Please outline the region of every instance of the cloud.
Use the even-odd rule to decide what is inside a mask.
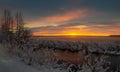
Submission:
[[[61,22],[73,20],[80,18],[83,18],[87,16],[85,8],[84,10],[75,10],[71,11],[61,14],[57,14],[52,16],[46,17],[41,18],[41,20],[49,22]]]
[[[78,29],[84,29],[88,27],[89,26],[79,23],[72,23],[68,24],[64,24],[58,25],[44,26],[39,27],[31,28],[31,31],[35,32],[40,31],[47,30],[52,31],[56,31],[57,29],[57,31],[61,30],[62,32],[62,30],[71,29],[73,30]]]
[[[74,32],[78,34],[84,34],[82,35],[93,34],[93,35],[98,34],[98,35],[101,34],[99,35],[103,34],[101,35],[108,34],[120,34],[119,32],[120,28],[120,24],[119,26],[118,22],[114,22],[110,24],[109,25],[106,21],[105,23],[68,23],[60,25],[54,26],[55,25],[51,26],[46,26],[33,28],[30,30],[37,35],[38,34],[45,35],[50,34],[48,35],[52,34],[50,35],[59,34],[66,34],[72,32]]]
[[[120,27],[120,21],[119,23],[117,22],[100,22],[96,23],[98,22],[85,23],[81,23],[77,22],[79,23],[66,23],[54,25],[47,26],[35,27],[30,30],[34,31],[38,31],[41,30],[39,31],[44,30],[58,30],[71,29],[77,29],[81,30],[79,29],[90,30],[98,30],[105,29],[103,30],[108,29],[113,29],[114,28],[119,29]],[[109,24],[108,25],[108,23],[109,23]]]

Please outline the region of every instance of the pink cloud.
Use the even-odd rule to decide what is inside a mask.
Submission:
[[[54,15],[52,16],[40,18],[44,21],[51,22],[61,22],[68,21],[76,19],[83,18],[87,16],[86,11],[87,10],[74,10],[72,11],[71,11],[61,14]]]

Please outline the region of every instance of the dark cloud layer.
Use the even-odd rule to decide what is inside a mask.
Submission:
[[[0,0],[0,7],[3,8],[9,8],[14,10],[15,9],[20,10],[24,10],[22,11],[29,15],[29,14],[31,15],[32,13],[32,16],[47,16],[53,14],[60,13],[71,10],[72,9],[77,9],[86,8],[93,9],[97,11],[103,12],[107,12],[110,13],[110,12],[114,14],[115,13],[119,13],[120,11],[120,0]]]

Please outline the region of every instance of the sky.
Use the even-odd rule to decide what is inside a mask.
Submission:
[[[11,10],[13,15],[18,11],[22,12],[24,20],[24,21],[26,24],[25,26],[30,29],[33,34],[34,35],[38,36],[43,35],[47,36],[62,35],[84,35],[97,36],[116,35],[120,35],[120,0],[0,0],[0,12],[1,16],[4,9],[8,9]]]

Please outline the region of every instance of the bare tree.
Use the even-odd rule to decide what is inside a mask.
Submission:
[[[16,29],[16,34],[19,38],[20,37],[22,36],[25,29],[24,27],[24,23],[22,18],[22,14],[19,12],[17,12],[16,17],[16,26],[17,24]]]
[[[11,12],[8,10],[4,10],[3,16],[1,20],[1,23],[0,30],[2,37],[1,35],[2,40],[7,40],[11,41],[11,39],[16,39],[18,42],[22,40],[28,39],[30,35],[30,31],[25,28],[24,25],[25,24],[23,20],[21,12],[17,12],[15,19],[14,21],[11,15]]]
[[[11,12],[8,10],[4,10],[3,16],[1,22],[1,30],[2,38],[3,36],[5,40],[9,40],[12,34],[13,28],[13,19],[11,15]]]
[[[22,45],[23,41],[26,42],[24,41],[29,40],[30,35],[30,31],[26,29],[24,25],[25,25],[24,20],[23,22],[22,14],[19,12],[17,12],[16,17],[16,35],[17,41],[20,45],[20,42]]]

